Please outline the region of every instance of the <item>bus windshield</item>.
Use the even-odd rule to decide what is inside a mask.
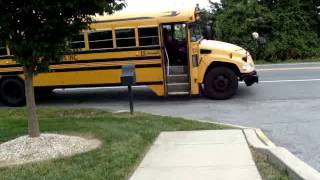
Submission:
[[[200,24],[192,24],[190,27],[191,32],[192,42],[196,42],[202,39],[203,38],[201,29]]]

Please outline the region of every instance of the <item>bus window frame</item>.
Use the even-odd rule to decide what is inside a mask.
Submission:
[[[86,46],[86,33],[85,32],[81,32],[78,34],[76,35],[82,35],[83,37],[83,41],[69,41],[69,45],[71,50],[74,52],[76,52],[83,51],[87,49]],[[74,43],[79,43],[82,42],[84,43],[84,47],[82,48],[73,48],[70,46]]]
[[[186,40],[185,38],[187,53],[187,66],[190,67],[190,56],[189,58],[191,43],[192,43],[190,38],[189,36],[189,32],[190,30],[188,24],[190,23],[182,21],[177,21],[179,22],[164,23],[160,25],[161,27],[161,31],[162,35],[161,40],[162,45],[164,46],[164,41],[163,32],[164,26],[170,26],[171,32],[172,30],[171,34],[174,40],[175,36],[176,38],[175,31],[175,25],[180,24],[184,24],[185,26],[185,32]],[[190,74],[190,72],[187,73]]]
[[[173,26],[173,31],[171,35],[172,35],[173,39],[174,38],[176,37],[175,32],[174,25],[179,24],[183,24],[187,25],[185,26],[185,30],[186,32],[185,33],[186,37],[185,42],[186,40],[187,44],[191,43],[191,40],[189,36],[188,38],[188,31],[190,30],[188,24],[191,24],[187,22],[182,22],[178,21],[178,22],[167,23],[161,24],[161,30],[162,32],[164,28],[162,27],[170,25],[171,27],[171,31]]]
[[[174,23],[176,24],[172,24],[174,25],[173,32],[173,38],[176,40],[181,40],[179,41],[183,40],[187,41],[188,44],[188,24],[186,23]],[[176,29],[176,25],[181,25],[182,27],[183,28],[184,28],[184,32],[182,31],[183,34],[181,35],[183,35],[185,39],[179,39],[182,37],[178,37],[177,32],[180,32]],[[183,26],[184,24],[184,27]]]
[[[112,31],[114,31],[114,40],[116,44],[116,48],[134,48],[139,47],[139,43],[137,41],[137,28],[135,27],[122,27],[120,28],[116,28]],[[132,29],[134,33],[134,36],[130,38],[121,38],[118,40],[125,40],[134,39],[135,41],[135,45],[133,46],[119,46],[117,41],[118,41],[117,35],[117,31],[122,30],[129,30],[127,29]]]
[[[152,26],[141,26],[137,27],[137,32],[139,47],[156,47],[161,45],[161,36],[160,32],[161,30],[158,25],[154,25]],[[141,37],[139,35],[139,30],[141,29],[145,29],[148,28],[156,28],[158,32],[157,31],[157,36],[153,36]],[[152,45],[142,46],[140,43],[140,38],[153,38],[156,37],[158,38],[158,44],[154,45]]]
[[[88,49],[91,50],[105,50],[117,48],[115,46],[114,40],[115,41],[113,29],[100,29],[98,30],[94,30],[88,31]],[[107,31],[111,31],[111,38],[113,39],[108,39],[98,40],[90,41],[90,34],[102,32],[106,32]],[[110,48],[91,48],[90,46],[90,42],[105,42],[106,40],[111,41],[112,41],[112,47]]]

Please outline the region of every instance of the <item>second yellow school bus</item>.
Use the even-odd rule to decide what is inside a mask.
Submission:
[[[211,99],[228,99],[236,93],[239,81],[244,81],[249,86],[259,81],[254,63],[249,52],[238,46],[222,42],[202,39],[197,22],[201,15],[196,8],[177,11],[172,11],[145,13],[132,13],[120,12],[110,16],[97,16],[91,26],[90,30],[84,30],[80,35],[75,35],[70,43],[73,51],[67,54],[62,62],[50,64],[50,72],[37,75],[34,80],[36,92],[49,92],[56,88],[90,87],[105,86],[120,86],[121,66],[126,65],[135,65],[137,78],[137,85],[145,85],[150,87],[154,93],[160,96],[183,95],[198,95],[201,91]],[[20,106],[25,104],[23,73],[21,66],[13,61],[10,51],[3,42],[0,46],[0,98],[5,105],[12,106]]]

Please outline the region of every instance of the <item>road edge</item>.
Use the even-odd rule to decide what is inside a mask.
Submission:
[[[261,129],[246,128],[248,129],[243,129],[244,134],[250,147],[257,153],[265,158],[271,163],[277,167],[281,170],[284,170],[288,172],[289,178],[291,180],[320,180],[320,173],[316,170],[298,158],[286,149],[282,147],[277,146],[265,135]]]

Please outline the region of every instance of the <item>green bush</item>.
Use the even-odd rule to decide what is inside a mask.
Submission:
[[[214,33],[217,40],[224,41],[239,45],[249,50],[253,55],[255,59],[260,59],[268,61],[307,58],[316,56],[320,56],[320,41],[319,37],[320,27],[320,22],[319,9],[320,1],[314,1],[292,0],[280,1],[262,0],[258,1],[236,0],[222,0],[220,4],[216,3],[212,3],[211,16],[214,21]],[[266,44],[260,44],[253,40],[251,36],[252,32],[257,32],[266,40]]]

